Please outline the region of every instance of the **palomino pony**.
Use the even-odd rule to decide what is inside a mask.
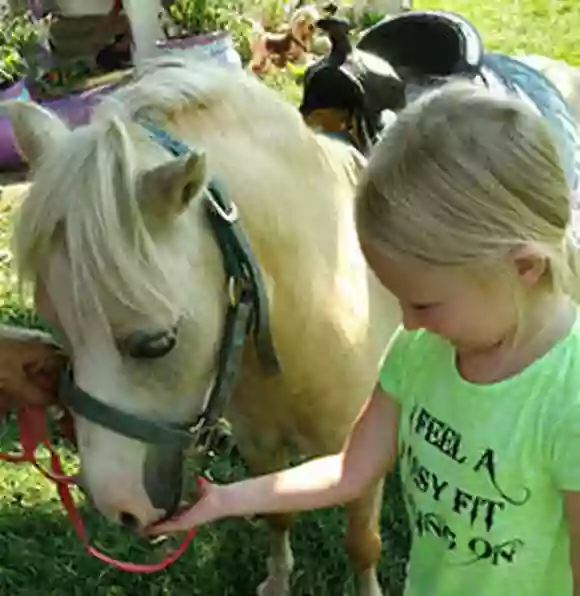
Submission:
[[[237,446],[254,475],[286,467],[292,450],[309,457],[338,451],[376,381],[380,359],[400,320],[399,305],[382,287],[367,266],[359,245],[353,218],[354,190],[365,160],[344,143],[315,133],[305,125],[298,111],[250,75],[207,64],[157,60],[134,81],[105,99],[89,124],[71,131],[55,116],[34,103],[5,103],[20,147],[32,166],[32,184],[16,226],[15,245],[20,277],[34,282],[37,308],[69,348],[73,367],[62,389],[75,415],[83,487],[99,510],[110,519],[137,530],[174,512],[182,492],[181,463],[183,448],[196,439],[196,429],[222,412],[231,421]],[[359,500],[348,505],[349,520],[346,542],[362,596],[381,596],[375,568],[380,552],[378,521],[382,489],[380,480]],[[289,538],[292,515],[269,517],[272,534],[268,577],[258,591],[266,596],[287,594],[293,561]],[[256,339],[249,339],[241,357],[248,317]],[[239,374],[230,401],[226,403],[239,357]]]

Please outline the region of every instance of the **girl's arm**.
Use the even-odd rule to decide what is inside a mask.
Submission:
[[[199,502],[178,517],[148,529],[150,535],[182,530],[224,517],[286,512],[318,509],[353,500],[364,492],[366,488],[393,468],[396,459],[399,410],[395,400],[385,393],[377,386],[356,420],[343,449],[340,453],[315,459],[286,470],[226,485],[205,485]]]

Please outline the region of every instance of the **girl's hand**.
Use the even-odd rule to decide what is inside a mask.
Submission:
[[[153,536],[189,530],[190,528],[200,526],[223,517],[222,510],[220,503],[220,486],[204,481],[199,481],[197,494],[198,500],[191,506],[185,509],[182,509],[171,518],[163,522],[151,526],[144,531],[149,536]]]
[[[191,508],[177,513],[172,519],[153,525],[144,532],[151,536],[186,530],[222,518],[272,514],[311,510],[349,502],[362,495],[367,488],[387,472],[393,469],[396,462],[399,408],[395,400],[377,386],[359,415],[342,452],[310,460],[292,468],[224,485],[217,485],[200,482],[196,502]]]

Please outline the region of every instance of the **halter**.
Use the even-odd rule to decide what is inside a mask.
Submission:
[[[195,420],[182,424],[157,421],[120,410],[103,402],[75,384],[71,369],[66,370],[61,383],[61,399],[71,410],[87,419],[119,434],[151,444],[173,444],[183,449],[198,442],[201,433],[214,427],[230,399],[240,368],[246,338],[252,328],[259,360],[267,373],[280,373],[280,367],[271,337],[267,299],[263,280],[255,255],[239,221],[237,206],[232,202],[219,182],[213,179],[209,184],[204,196],[208,220],[221,252],[226,276],[229,302],[222,341],[218,356],[218,369],[215,383],[204,411]],[[141,122],[153,139],[177,157],[191,152],[189,147],[149,122]]]
[[[112,407],[76,385],[70,366],[62,373],[60,385],[60,395],[64,404],[73,412],[118,434],[152,445],[173,448],[181,452],[189,446],[199,444],[201,434],[207,430],[212,431],[230,399],[241,367],[243,352],[247,336],[252,332],[259,360],[266,372],[272,374],[282,371],[271,337],[267,298],[261,272],[250,244],[239,220],[237,208],[218,181],[212,180],[204,193],[207,219],[222,254],[229,301],[218,359],[216,379],[206,406],[196,420],[183,424],[163,422],[140,416]],[[154,564],[140,564],[118,561],[90,546],[83,522],[71,495],[70,486],[75,484],[75,478],[65,475],[59,458],[50,441],[45,408],[23,408],[18,414],[18,419],[22,449],[20,453],[0,453],[0,460],[16,463],[31,463],[47,478],[55,483],[61,502],[87,553],[123,571],[134,573],[153,573],[169,567],[185,552],[195,533],[195,528],[190,529],[181,545],[161,562]],[[190,152],[190,148],[150,122],[142,122],[152,139],[177,157]],[[44,445],[50,453],[51,470],[47,470],[36,460],[36,451],[39,445]],[[198,478],[198,485],[207,482],[202,478]]]

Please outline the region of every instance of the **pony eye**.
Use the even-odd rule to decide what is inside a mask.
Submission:
[[[119,350],[133,358],[138,359],[155,359],[164,357],[173,350],[177,342],[177,334],[178,328],[176,324],[172,329],[152,332],[136,331],[117,343]]]

